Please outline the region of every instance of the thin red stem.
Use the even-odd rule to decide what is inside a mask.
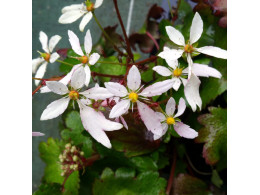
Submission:
[[[173,184],[174,178],[175,169],[176,165],[176,150],[174,150],[174,154],[173,161],[171,168],[170,177],[169,176],[166,192],[166,194],[169,195]]]

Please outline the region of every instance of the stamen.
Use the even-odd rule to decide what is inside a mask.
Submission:
[[[134,92],[132,92],[129,94],[129,98],[134,104],[138,99],[138,94]]]
[[[74,91],[70,91],[69,96],[71,100],[77,100],[79,97],[79,93],[77,91],[73,90]]]
[[[168,117],[166,121],[168,125],[176,124],[175,123],[175,119],[172,117]]]

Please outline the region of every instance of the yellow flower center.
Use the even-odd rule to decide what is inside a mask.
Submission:
[[[71,100],[77,100],[79,97],[79,93],[77,91],[73,90],[74,91],[70,91],[69,96]]]
[[[94,9],[94,3],[90,2],[87,2],[86,5],[87,11],[93,11]]]
[[[88,63],[89,60],[87,56],[83,56],[78,59],[84,64]]]
[[[178,77],[182,75],[182,68],[176,68],[173,72],[173,76]]]
[[[129,94],[129,98],[133,103],[137,101],[138,99],[138,94],[134,92],[132,92]]]
[[[43,57],[45,61],[49,62],[50,58],[50,54],[48,53],[42,53],[41,56]]]
[[[192,45],[187,44],[184,48],[185,52],[188,53],[192,53],[194,50]]]
[[[175,119],[172,117],[168,117],[166,121],[168,125],[176,124],[175,123]]]

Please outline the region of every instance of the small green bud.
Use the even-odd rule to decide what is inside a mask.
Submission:
[[[71,146],[70,142],[69,144],[68,142],[65,146],[65,148],[70,148]]]
[[[76,162],[78,160],[78,156],[74,155],[73,157],[73,161]]]
[[[64,176],[66,174],[63,172],[61,172],[61,176]]]
[[[80,153],[81,156],[84,156],[84,152],[82,150]]]

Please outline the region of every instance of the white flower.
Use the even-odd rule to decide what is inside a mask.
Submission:
[[[74,65],[71,71],[63,78],[59,81],[65,85],[67,85],[71,79],[73,72],[79,68],[79,67],[83,66],[86,74],[87,75],[86,78],[85,84],[87,87],[91,77],[91,72],[89,66],[89,65],[93,65],[97,62],[100,57],[101,56],[97,53],[95,53],[91,54],[92,46],[92,38],[90,32],[90,30],[87,31],[84,40],[84,47],[86,54],[84,54],[81,48],[80,43],[78,38],[73,32],[69,30],[68,33],[70,43],[74,52],[80,56],[80,57],[77,58],[81,61],[81,64]],[[41,93],[43,93],[50,92],[50,88],[49,90],[47,86],[41,88]]]
[[[149,131],[151,131],[155,134],[160,135],[162,131],[159,118],[157,117],[155,113],[150,107],[143,103],[138,100],[143,99],[148,99],[145,97],[150,97],[160,95],[169,89],[173,85],[167,80],[162,82],[158,82],[150,86],[139,92],[142,87],[140,87],[141,83],[141,76],[139,70],[134,64],[129,71],[127,78],[127,88],[122,85],[118,83],[113,82],[109,82],[105,83],[106,88],[116,97],[120,97],[121,101],[118,102],[112,109],[110,113],[109,118],[115,118],[120,116],[127,112],[131,105],[133,110],[133,104],[137,102],[137,107],[141,118]]]
[[[43,49],[45,53],[41,53],[41,57],[37,58],[32,60],[32,73],[34,73],[36,72],[35,77],[38,78],[43,78],[44,75],[46,71],[47,65],[50,61],[50,63],[54,63],[59,57],[59,54],[56,52],[52,53],[55,47],[60,40],[62,38],[58,35],[55,35],[50,38],[49,42],[48,44],[48,39],[47,35],[43,32],[41,31],[39,35],[39,39],[41,43]],[[35,80],[35,85],[38,85],[40,81],[39,80]],[[40,67],[38,66],[41,65]],[[36,69],[38,68],[38,70]],[[35,71],[37,70],[37,72]]]
[[[32,136],[43,136],[46,135],[40,132],[32,132]]]
[[[84,3],[81,4],[75,4],[68,6],[64,7],[61,11],[62,11],[62,14],[59,19],[59,23],[64,24],[72,23],[78,19],[83,16],[82,20],[79,27],[80,31],[82,31],[83,32],[85,27],[91,19],[93,15],[92,16],[92,11],[97,8],[101,6],[103,2],[103,0],[96,0],[95,4],[87,0],[85,5]]]
[[[113,96],[106,88],[100,87],[94,87],[82,92],[79,92],[84,85],[87,76],[84,71],[83,67],[79,67],[73,74],[71,80],[71,89],[69,90],[67,86],[62,83],[55,81],[47,81],[46,84],[51,91],[57,94],[65,96],[55,101],[48,105],[46,109],[43,112],[40,120],[46,120],[56,118],[64,112],[68,106],[70,100],[74,100],[78,103],[80,110],[80,114],[83,125],[85,129],[89,132],[91,136],[106,147],[111,148],[111,144],[109,140],[104,131],[109,131],[118,130],[124,127],[119,123],[114,122],[107,120],[101,112],[95,110],[89,106],[84,104],[88,99],[98,99],[103,100],[109,98]]]
[[[169,125],[173,125],[174,126],[174,130],[182,137],[190,139],[192,139],[198,136],[198,133],[187,125],[181,122],[180,121],[177,117],[181,116],[184,112],[186,108],[185,102],[183,98],[182,97],[179,101],[178,108],[178,112],[175,114],[174,114],[176,106],[175,100],[171,97],[168,101],[166,105],[166,113],[162,114],[161,112],[156,112],[157,115],[162,123],[163,132],[162,133],[158,138],[158,139],[164,135],[167,132]]]
[[[206,46],[199,48],[195,48],[193,44],[198,41],[202,34],[203,30],[203,21],[197,11],[194,16],[190,30],[190,38],[185,44],[185,40],[183,36],[180,31],[171,26],[166,26],[166,31],[171,41],[178,45],[178,49],[170,49],[166,47],[164,47],[164,51],[157,55],[164,59],[171,60],[177,59],[183,55],[184,51],[187,56],[187,60],[189,64],[190,69],[189,72],[189,78],[191,73],[192,58],[192,54],[201,53],[219,58],[226,59],[227,59],[227,51],[217,47],[211,46]]]
[[[156,66],[152,69],[155,71],[159,74],[166,77],[171,76],[172,78],[168,80],[173,82],[172,83],[172,88],[177,91],[182,83],[183,83],[185,96],[193,111],[196,111],[197,105],[196,107],[197,104],[201,110],[202,102],[199,92],[200,81],[198,77],[209,77],[209,76],[217,78],[221,78],[221,73],[217,70],[207,65],[195,63],[191,66],[191,74],[189,79],[188,80],[182,77],[186,77],[189,73],[189,68],[185,68],[183,71],[182,68],[178,67],[178,61],[176,60],[166,60],[168,64],[171,67],[167,68],[159,65],[160,66]]]

